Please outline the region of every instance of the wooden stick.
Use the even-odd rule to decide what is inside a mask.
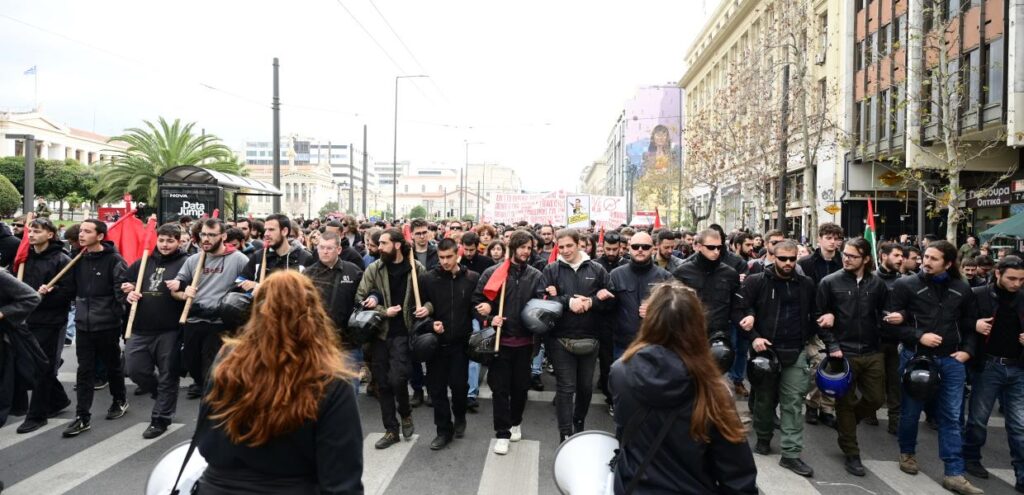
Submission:
[[[200,254],[197,265],[194,272],[192,282],[190,286],[194,288],[198,288],[198,286],[202,272],[204,268],[206,255],[206,250],[200,252]],[[187,297],[184,307],[178,323],[183,325],[186,323],[190,309],[193,303],[193,297]]]
[[[258,283],[262,283],[266,276],[267,253],[269,250],[269,243],[265,243],[263,252]]]
[[[417,271],[414,253],[414,247],[410,245],[410,254],[409,258],[411,269],[411,273],[414,296],[416,307],[418,310],[421,306],[421,301],[418,283]]]
[[[503,281],[499,304],[498,316],[503,318],[506,290],[507,282],[507,274],[506,276],[506,280]],[[494,349],[495,353],[499,352],[502,325],[498,325],[496,329],[495,347]],[[510,259],[506,251],[506,260]],[[509,265],[509,270],[513,269]]]
[[[46,289],[52,289],[53,286],[56,285],[63,276],[74,267],[75,264],[79,261],[86,250],[83,248],[76,257],[71,260],[57,275],[46,284]]]
[[[139,272],[135,284],[134,290],[141,293],[141,286],[144,282],[144,275],[147,263],[150,253],[150,249],[144,249],[139,268]],[[133,325],[137,312],[139,300],[134,301],[136,302],[131,303],[131,307],[126,329],[125,339],[131,337]]]
[[[17,273],[17,278],[19,281],[23,281],[24,274],[26,262],[23,262],[19,265]]]

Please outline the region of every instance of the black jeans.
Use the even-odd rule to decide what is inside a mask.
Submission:
[[[41,420],[67,406],[69,399],[57,377],[58,370],[61,364],[61,355],[65,331],[65,325],[53,327],[38,327],[31,330],[46,357],[50,361],[50,365],[42,375],[36,377],[36,383],[31,398],[26,419]]]
[[[456,422],[465,423],[468,386],[468,360],[462,343],[440,347],[432,360],[427,362],[427,371],[426,380],[433,407],[435,425],[439,436],[451,437],[453,433],[453,414]],[[449,388],[451,392],[452,400],[449,408],[448,393]]]
[[[372,372],[377,385],[377,399],[380,404],[383,424],[387,431],[398,432],[399,422],[396,417],[396,402],[397,412],[403,418],[411,416],[411,408],[409,404],[408,375],[410,367],[410,362],[408,336],[397,336],[382,340],[376,339],[371,344],[372,364]]]
[[[517,347],[510,347],[502,345],[497,356],[491,364],[487,376],[488,384],[492,390],[493,423],[497,438],[511,438],[510,427],[521,424],[531,377],[531,371],[530,367],[533,355],[533,346],[529,345]]]
[[[182,352],[183,365],[196,383],[204,390],[209,371],[222,345],[222,335],[224,328],[222,323],[198,322],[186,324],[184,328],[184,346]]]
[[[899,341],[882,341],[880,347],[884,357],[885,385],[885,403],[889,422],[898,424],[900,415],[901,389],[901,377],[898,372],[900,363]]]
[[[125,351],[128,376],[140,387],[151,392],[155,391],[157,395],[152,412],[152,419],[161,419],[169,421],[173,418],[176,408],[180,378],[178,367],[180,360],[180,332],[173,331],[149,335],[133,334],[126,343]],[[157,374],[153,373],[156,368]]]
[[[613,361],[613,344],[612,329],[609,327],[599,327],[599,346],[597,355],[598,359],[599,375],[598,386],[604,395],[606,404],[612,405],[612,396],[608,387],[608,376],[610,372],[610,367]]]
[[[593,352],[588,355],[576,355],[566,351],[557,339],[548,339],[546,346],[555,371],[556,385],[555,405],[559,431],[563,434],[572,435],[574,422],[583,422],[586,417],[593,394],[593,378],[598,352]]]
[[[121,335],[120,329],[116,329],[97,331],[90,331],[80,328],[76,336],[77,343],[76,354],[78,360],[77,379],[77,396],[76,415],[87,420],[91,419],[91,409],[94,393],[94,384],[96,372],[96,362],[102,362],[106,369],[111,395],[115,401],[126,401],[126,390],[121,357],[121,350],[118,342]]]

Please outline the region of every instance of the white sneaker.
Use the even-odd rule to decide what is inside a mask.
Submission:
[[[521,425],[511,426],[510,430],[511,436],[509,440],[512,442],[517,442],[521,440],[522,436]]]
[[[494,448],[494,452],[499,455],[505,455],[508,453],[510,444],[509,439],[500,438],[496,440]]]

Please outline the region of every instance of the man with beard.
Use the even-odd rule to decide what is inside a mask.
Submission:
[[[195,399],[200,397],[211,365],[220,349],[225,328],[219,313],[219,304],[224,295],[235,288],[237,278],[249,261],[245,255],[224,245],[225,229],[223,222],[215,217],[202,220],[199,238],[200,247],[206,254],[198,288],[190,287],[194,274],[198,269],[199,253],[189,256],[174,278],[165,283],[172,292],[184,292],[185,297],[192,297],[193,301],[183,333],[184,346],[182,350],[184,366],[195,382],[188,390],[186,398]]]
[[[490,318],[494,327],[501,327],[501,334],[499,352],[489,368],[487,379],[493,393],[493,418],[496,437],[494,452],[499,455],[508,454],[509,442],[518,442],[522,437],[521,423],[530,384],[530,370],[534,337],[522,324],[520,314],[530,299],[543,297],[544,291],[542,273],[528,264],[532,248],[532,236],[528,231],[517,230],[510,236],[509,249],[511,256],[507,274],[503,315],[497,314],[500,304],[499,298],[490,299],[484,292],[487,283],[501,265],[492,266],[482,274],[473,295],[474,310],[479,317],[485,319]]]
[[[611,412],[613,403],[611,393],[607,386],[607,380],[613,360],[613,333],[615,326],[615,318],[601,318],[597,323],[598,336],[599,340],[598,357],[599,378],[598,387],[605,396],[605,401]],[[615,268],[628,264],[629,260],[621,255],[620,243],[621,239],[617,232],[612,231],[605,234],[601,248],[601,256],[596,258],[595,262],[602,266],[609,275]]]
[[[427,374],[426,379],[432,400],[437,437],[430,444],[431,450],[441,450],[455,438],[463,438],[466,424],[468,381],[468,360],[465,350],[472,327],[473,317],[471,299],[479,278],[479,273],[460,267],[457,255],[457,243],[451,239],[443,239],[438,242],[437,251],[439,266],[419,278],[423,304],[429,305],[434,320],[433,329],[439,339],[439,346],[432,359],[427,362]],[[450,388],[452,401],[450,407],[447,396]],[[468,231],[463,238],[467,236],[476,234]]]
[[[376,311],[386,318],[387,328],[370,344],[371,370],[377,385],[377,394],[381,409],[382,419],[386,432],[374,447],[378,449],[385,449],[400,441],[398,434],[399,422],[395,416],[397,412],[401,417],[402,435],[407,439],[413,435],[415,429],[412,417],[408,387],[410,367],[409,331],[413,326],[415,319],[426,317],[432,309],[428,306],[416,308],[412,287],[412,272],[409,259],[411,248],[398,228],[388,228],[380,234],[378,247],[381,258],[367,267],[356,293],[356,301],[361,303],[364,308]],[[416,273],[423,273],[425,268],[416,261]]]
[[[135,287],[142,260],[137,261],[130,266],[123,279],[120,289],[126,293],[128,302],[137,304],[136,317],[132,335],[126,342],[125,351],[127,373],[138,386],[137,395],[148,393],[155,399],[150,425],[143,433],[143,438],[152,439],[165,433],[173,418],[176,408],[180,378],[179,372],[181,335],[178,320],[182,311],[185,297],[183,292],[171,292],[166,283],[174,279],[188,257],[180,249],[181,230],[175,223],[161,225],[157,231],[156,251],[148,259],[143,276],[143,286]]]
[[[327,231],[321,237],[317,252],[318,260],[304,272],[313,282],[320,292],[325,309],[330,316],[341,338],[341,342],[346,355],[351,356],[354,368],[358,370],[363,361],[362,349],[354,344],[348,334],[347,323],[354,310],[355,293],[362,278],[363,270],[361,265],[356,265],[340,258],[342,239],[338,233]],[[352,383],[357,392],[360,382],[358,378]]]
[[[672,232],[666,229],[657,233],[656,237],[657,243],[656,245],[657,251],[654,258],[654,263],[672,274],[683,264],[683,260],[672,255],[674,244],[674,236]]]
[[[266,271],[268,275],[278,270],[287,269],[302,271],[315,260],[312,255],[300,245],[291,243],[288,238],[292,232],[293,226],[288,217],[280,214],[274,214],[267,217],[264,223],[264,241],[269,247],[266,257]],[[241,274],[246,280],[239,285],[244,291],[256,291],[261,280],[257,280],[262,270],[263,252],[257,251],[249,255],[247,264]]]
[[[72,403],[57,378],[65,329],[67,323],[69,307],[75,295],[75,288],[72,277],[64,277],[51,289],[46,289],[45,285],[66,266],[70,259],[63,251],[64,244],[57,238],[57,229],[48,218],[41,218],[31,221],[27,233],[31,247],[25,266],[23,282],[43,294],[42,301],[28,317],[27,325],[49,361],[49,365],[42,374],[37,374],[25,421],[17,429],[17,433],[29,433],[47,424],[47,418],[54,417]]]
[[[922,254],[921,249],[916,246],[910,245],[904,247],[904,259],[900,269],[903,276],[915,275],[919,273],[921,264]]]
[[[555,402],[560,441],[564,441],[570,436],[583,430],[593,391],[593,378],[597,355],[597,348],[586,354],[569,350],[577,342],[597,342],[598,334],[597,329],[598,319],[611,308],[613,295],[608,289],[608,276],[605,270],[580,249],[580,235],[576,229],[561,229],[555,236],[559,253],[558,260],[545,268],[543,275],[547,295],[561,303],[566,310],[546,337],[545,348],[555,368],[556,386]]]
[[[464,233],[459,242],[463,247],[463,252],[461,264],[468,269],[479,274],[496,263],[485,253],[479,253],[478,248],[480,240],[477,233],[471,231]]]
[[[771,247],[777,244],[785,239],[785,235],[780,230],[774,229],[764,233],[765,246],[765,250],[762,257],[752,260],[748,264],[749,269],[748,274],[753,274],[762,272],[767,266],[774,262],[774,258]]]
[[[728,251],[719,232],[710,228],[701,232],[694,240],[695,254],[672,273],[675,278],[696,291],[706,310],[708,338],[729,338],[730,323],[738,323],[742,315],[738,294],[740,286],[739,275],[734,269],[722,262],[722,256]]]
[[[734,235],[731,240],[731,246],[735,254],[741,258],[746,263],[748,263],[755,257],[754,252],[754,239],[749,233],[741,232]]]
[[[383,230],[378,227],[373,227],[366,232],[365,239],[366,254],[363,257],[363,267],[364,269],[379,258],[378,244],[380,235]]]
[[[118,288],[127,266],[111,242],[105,240],[107,225],[98,219],[87,219],[80,224],[79,243],[87,251],[75,266],[72,276],[76,289],[76,317],[77,339],[76,354],[78,361],[76,419],[62,432],[65,438],[74,437],[90,429],[96,362],[102,362],[106,369],[113,402],[106,415],[106,419],[116,419],[124,416],[128,408],[119,342],[123,321],[123,294]]]
[[[888,417],[887,432],[896,435],[899,421],[899,409],[901,389],[898,371],[899,365],[899,339],[897,334],[889,328],[883,327],[881,334],[880,349],[884,357],[885,377],[885,403]],[[900,245],[893,242],[883,242],[879,247],[879,262],[877,274],[890,292],[898,279],[902,276],[900,272],[904,259],[904,248]],[[878,425],[878,420],[875,414],[864,420],[867,425]]]
[[[754,452],[765,456],[770,454],[777,405],[780,411],[781,451],[779,465],[807,478],[813,475],[813,469],[800,458],[803,448],[803,434],[802,401],[807,389],[810,369],[805,343],[818,331],[815,321],[814,283],[810,278],[796,273],[797,247],[793,241],[785,240],[769,247],[776,260],[762,272],[746,277],[742,289],[743,317],[738,326],[751,335],[753,351],[762,352],[771,347],[783,368],[774,380],[762,380],[751,392],[753,427],[757,438]]]
[[[806,275],[810,277],[817,285],[826,276],[839,270],[842,266],[838,251],[844,235],[843,228],[833,223],[825,223],[818,228],[818,248],[810,255],[800,259],[798,264]],[[834,400],[821,394],[813,382],[806,403],[808,409],[805,419],[809,424],[821,424],[835,428],[836,424],[834,413]],[[823,357],[824,345],[818,337],[814,337],[809,344],[808,351],[812,368],[816,368]]]
[[[542,242],[539,245],[539,257],[546,261],[549,259],[550,255],[554,248],[555,239],[554,238],[554,228],[550,224],[541,226],[538,230],[538,235]]]
[[[818,311],[822,316],[816,321],[824,331],[820,334],[831,358],[845,358],[852,372],[853,381],[850,392],[838,399],[836,404],[838,443],[846,459],[845,470],[856,476],[865,476],[866,472],[861,460],[856,431],[857,424],[862,420],[874,416],[875,410],[883,404],[885,389],[885,368],[884,357],[880,351],[883,313],[888,297],[888,289],[883,280],[873,274],[873,257],[870,244],[863,238],[858,237],[847,241],[842,251],[843,269],[826,276],[819,285],[816,298]],[[899,315],[886,316],[883,321],[899,322]]]
[[[963,494],[983,494],[964,477],[965,465],[962,450],[962,430],[960,422],[966,377],[965,363],[977,352],[976,332],[965,331],[974,325],[973,294],[966,282],[958,277],[957,249],[948,241],[935,241],[928,245],[923,257],[920,274],[902,278],[895,283],[890,298],[890,309],[900,317],[891,323],[898,325],[903,345],[901,356],[901,375],[911,359],[919,355],[931,356],[934,368],[942,376],[932,402],[938,423],[938,453],[944,464],[943,488]],[[900,453],[900,469],[909,474],[916,474],[919,470],[915,455],[917,445],[918,423],[925,403],[903,393],[898,434]]]

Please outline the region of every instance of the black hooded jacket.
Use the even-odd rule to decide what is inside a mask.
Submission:
[[[319,290],[325,305],[325,309],[331,317],[337,329],[344,335],[347,329],[348,320],[355,307],[355,295],[361,281],[363,273],[362,265],[357,265],[339,258],[332,267],[328,267],[318,260],[304,272]],[[341,342],[346,343],[344,337]]]
[[[708,336],[718,333],[729,334],[729,322],[738,323],[742,316],[738,293],[740,288],[738,272],[723,262],[709,260],[697,252],[672,273],[674,277],[697,292],[706,310]]]
[[[419,282],[422,301],[431,303],[432,309],[431,318],[444,324],[444,332],[437,336],[441,345],[465,345],[472,330],[473,310],[471,300],[481,275],[462,267],[454,275],[439,266],[419,276]]]
[[[558,260],[543,269],[543,286],[556,286],[558,296],[552,297],[563,304],[563,313],[549,336],[557,338],[580,338],[597,337],[597,326],[602,318],[606,318],[605,314],[613,308],[613,298],[602,302],[596,295],[602,289],[609,289],[609,278],[607,273],[600,265],[589,259],[582,259],[576,270],[560,256]],[[592,298],[593,305],[588,311],[578,314],[571,312],[569,302],[576,295]],[[585,258],[586,254],[580,253],[581,257]]]
[[[12,234],[14,233],[7,224],[0,222],[0,267],[9,268],[13,261],[20,243],[20,239]]]
[[[722,436],[712,424],[708,428],[709,442],[694,440],[689,432],[696,393],[696,385],[680,357],[665,347],[651,345],[641,349],[627,361],[617,360],[612,366],[609,378],[609,387],[613,395],[615,410],[616,436],[620,441],[632,418],[643,415],[645,410],[651,411],[621,449],[618,467],[615,473],[615,493],[621,493],[632,480],[644,457],[651,451],[660,430],[676,409],[682,410],[645,471],[644,478],[637,486],[637,493],[662,495],[729,493],[753,495],[759,493],[756,484],[757,470],[748,442],[731,443]]]
[[[745,316],[754,316],[754,327],[750,332],[751,340],[758,338],[768,339],[776,349],[786,347],[786,342],[794,342],[798,346],[787,350],[802,349],[809,339],[819,331],[816,321],[818,315],[815,303],[815,285],[809,277],[794,272],[792,278],[786,279],[778,276],[774,265],[768,265],[764,271],[745,277],[741,293],[742,301],[742,311]],[[798,329],[790,327],[780,322],[780,310],[784,293],[786,289],[799,291],[799,312],[803,325]],[[794,334],[799,329],[799,335]]]
[[[96,252],[86,252],[75,266],[72,274],[66,276],[71,277],[76,287],[76,327],[78,331],[89,332],[121,329],[124,312],[125,295],[120,288],[127,266],[112,242],[102,240],[103,250]]]
[[[509,269],[506,284],[505,302],[503,315],[505,321],[502,327],[502,337],[529,337],[533,334],[522,325],[520,315],[527,302],[531,299],[543,297],[544,292],[543,277],[540,271],[533,267],[525,264],[512,263]],[[472,303],[475,313],[475,308],[478,304],[486,302],[491,306],[490,316],[478,315],[483,319],[489,319],[498,314],[500,295],[493,300],[488,300],[483,291],[488,281],[501,264],[490,267],[480,276],[473,294]]]
[[[34,328],[64,326],[67,322],[69,307],[75,296],[75,291],[72,277],[65,275],[53,288],[51,292],[42,297],[42,301],[28,319],[29,328]],[[58,240],[52,240],[44,251],[37,253],[34,248],[29,248],[29,256],[25,266],[23,281],[29,286],[37,289],[51,280],[67,265],[70,259],[64,251],[64,244]]]
[[[672,279],[672,275],[649,260],[647,263],[641,264],[631,262],[614,269],[609,275],[609,289],[615,296],[616,311],[614,320],[613,341],[616,346],[624,348],[633,340],[639,330],[642,320],[639,315],[639,307],[654,285]]]
[[[137,304],[137,311],[132,333],[143,335],[154,335],[164,332],[174,332],[180,329],[178,319],[183,309],[184,301],[175,300],[166,286],[165,281],[174,280],[180,269],[188,258],[184,251],[177,250],[166,256],[156,250],[148,259],[141,287],[135,289],[144,295]],[[136,283],[141,263],[141,259],[132,264],[125,273],[121,282]]]
[[[291,244],[287,254],[283,256],[279,255],[272,247],[266,254],[266,271],[268,275],[278,270],[285,269],[300,270],[300,267],[304,269],[315,261],[311,253],[300,246]],[[257,280],[262,269],[261,265],[264,252],[260,250],[249,255],[249,262],[242,271],[241,276],[249,280],[260,282],[262,280]]]
[[[822,255],[819,247],[812,254],[802,258],[797,262],[806,276],[808,276],[817,284],[826,276],[838,270],[842,269],[841,255],[837,252],[831,260],[826,260]]]

